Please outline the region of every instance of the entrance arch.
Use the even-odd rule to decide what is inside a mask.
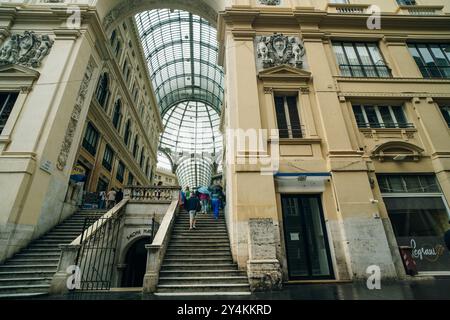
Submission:
[[[153,238],[149,237],[145,237],[137,240],[129,247],[125,257],[125,261],[126,267],[123,273],[121,287],[126,288],[137,288],[143,286],[143,279],[145,275],[146,270],[147,256],[147,251],[144,245],[151,244]]]
[[[225,4],[227,0],[142,0],[98,0],[96,6],[98,12],[101,20],[103,21],[103,26],[106,32],[107,31],[121,23],[125,19],[136,14],[147,10],[158,9],[175,9],[188,11],[201,17],[209,21],[212,25],[216,26],[217,24],[218,13],[225,9]]]

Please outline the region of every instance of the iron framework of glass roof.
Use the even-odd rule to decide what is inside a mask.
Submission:
[[[146,59],[155,93],[161,112],[165,129],[160,141],[160,148],[172,158],[181,186],[197,187],[209,184],[213,169],[214,160],[221,151],[222,147],[222,137],[219,131],[221,107],[223,100],[224,91],[223,87],[224,77],[222,68],[217,65],[218,54],[217,31],[204,19],[185,11],[164,9],[143,12],[135,16],[135,20]]]

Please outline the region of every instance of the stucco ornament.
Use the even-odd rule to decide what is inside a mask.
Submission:
[[[49,53],[54,43],[54,41],[47,35],[38,35],[31,31],[25,31],[22,35],[18,34],[13,34],[3,45],[0,50],[0,65],[11,64],[16,64],[36,68],[40,67],[43,60]]]
[[[299,68],[303,67],[305,53],[305,49],[298,37],[289,37],[282,34],[273,34],[275,35],[257,37],[257,57],[262,62],[263,68],[268,68],[285,64]]]

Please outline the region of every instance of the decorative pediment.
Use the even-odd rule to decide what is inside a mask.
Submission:
[[[0,73],[2,77],[6,77],[25,78],[30,78],[35,79],[39,78],[40,74],[39,72],[29,68],[14,64],[6,64],[8,65],[4,65],[0,66]]]
[[[413,144],[402,141],[392,141],[385,143],[378,146],[372,151],[372,157],[378,158],[379,161],[384,161],[388,160],[393,161],[419,161],[423,155],[424,149],[421,148]]]
[[[302,69],[295,68],[288,65],[281,65],[279,66],[272,67],[259,72],[258,76],[262,80],[295,80],[304,82],[308,82],[312,77],[311,73]]]

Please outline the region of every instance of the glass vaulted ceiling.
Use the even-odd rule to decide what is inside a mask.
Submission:
[[[188,12],[177,10],[164,9],[148,11],[136,15],[135,19],[147,62],[156,96],[162,116],[165,129],[160,141],[160,148],[169,153],[176,164],[178,177],[181,185],[193,187],[208,185],[212,174],[213,162],[222,149],[222,138],[219,131],[220,115],[224,92],[223,87],[224,77],[222,68],[217,65],[218,51],[218,45],[216,37],[216,30],[205,20]]]

